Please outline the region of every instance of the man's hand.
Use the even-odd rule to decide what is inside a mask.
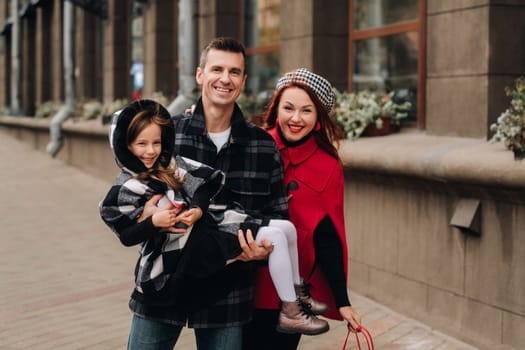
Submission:
[[[245,262],[255,260],[261,260],[266,259],[269,254],[273,251],[273,246],[271,242],[265,239],[261,241],[262,246],[258,246],[254,240],[252,232],[248,229],[245,236],[242,230],[238,230],[238,237],[240,245],[243,251],[240,255],[236,257],[236,260],[244,261]]]

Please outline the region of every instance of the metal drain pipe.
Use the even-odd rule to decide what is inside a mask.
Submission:
[[[63,58],[64,64],[63,68],[65,91],[65,104],[52,118],[50,129],[50,141],[46,148],[47,152],[53,157],[59,152],[63,145],[62,126],[63,122],[71,116],[75,107],[75,95],[74,64],[75,44],[74,21],[75,11],[74,6],[71,2],[66,0],[63,7]]]
[[[195,79],[195,70],[197,66],[197,41],[198,25],[197,21],[198,5],[198,0],[179,0],[178,31],[178,56],[179,68],[178,86],[179,88],[177,97],[173,100],[167,108],[171,115],[176,115],[182,113],[193,104],[195,104],[197,87]]]

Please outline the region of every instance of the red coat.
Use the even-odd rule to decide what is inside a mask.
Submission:
[[[347,264],[348,257],[344,221],[344,180],[342,167],[337,160],[319,148],[314,138],[310,137],[306,142],[296,147],[288,148],[282,143],[276,128],[269,131],[277,143],[284,163],[286,187],[292,180],[298,184],[298,189],[288,191],[288,195],[292,195],[289,201],[289,209],[290,219],[297,229],[300,275],[307,282],[313,284],[310,291],[313,298],[327,303],[329,307],[329,312],[323,316],[334,319],[342,320],[337,308],[330,288],[320,268],[314,268],[315,260],[315,255],[313,235],[315,229],[324,217],[328,215],[332,221],[341,240],[343,251],[345,277],[348,272]],[[267,267],[262,267],[257,270],[255,293],[255,307],[263,309],[279,309],[279,299],[270,277]]]

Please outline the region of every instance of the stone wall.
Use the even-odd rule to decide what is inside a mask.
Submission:
[[[414,133],[362,139],[354,143],[346,143],[342,151],[346,172],[346,220],[350,262],[350,288],[453,336],[460,338],[482,349],[525,349],[525,338],[519,330],[525,327],[525,230],[525,165],[513,159],[512,152],[505,150],[502,145],[492,145],[483,140],[446,137],[435,137]],[[479,236],[451,226],[452,217],[461,210],[458,205],[462,200],[479,200]]]

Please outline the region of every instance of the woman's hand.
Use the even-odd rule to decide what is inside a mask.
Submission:
[[[348,326],[350,330],[352,333],[356,333],[358,328],[361,324],[361,318],[359,314],[350,306],[339,307],[339,312],[342,317],[348,322]]]

